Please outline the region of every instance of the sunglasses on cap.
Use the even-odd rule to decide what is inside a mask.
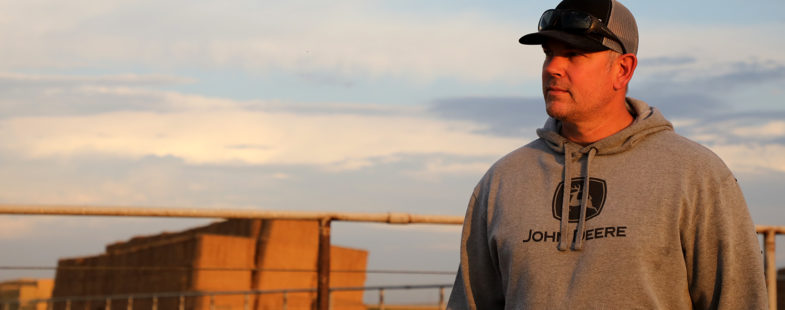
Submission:
[[[624,53],[627,53],[626,49],[617,36],[610,31],[607,27],[603,25],[601,20],[585,12],[570,10],[549,9],[544,12],[541,17],[538,26],[538,31],[549,30],[560,30],[570,32],[581,32],[587,34],[599,34],[614,40],[619,43]]]

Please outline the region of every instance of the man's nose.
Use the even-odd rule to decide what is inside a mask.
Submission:
[[[566,62],[566,57],[556,56],[552,56],[545,60],[543,67],[543,74],[549,76],[559,76],[563,75],[565,62]]]

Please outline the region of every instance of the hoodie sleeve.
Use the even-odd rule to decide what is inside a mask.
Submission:
[[[698,193],[690,225],[682,229],[682,241],[689,282],[689,290],[694,309],[768,309],[761,252],[757,235],[741,191],[734,177],[730,175],[718,186],[708,186]]]
[[[461,246],[460,266],[447,307],[452,310],[467,309],[503,309],[505,304],[501,278],[498,266],[498,259],[488,236],[488,216],[487,199],[478,199],[478,193],[476,189],[469,203],[463,227]]]

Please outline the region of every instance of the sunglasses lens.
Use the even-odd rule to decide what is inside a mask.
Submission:
[[[538,26],[538,31],[543,31],[541,30],[547,29],[553,26],[555,19],[556,15],[554,10],[553,9],[549,9],[544,12],[541,17]]]
[[[561,19],[561,28],[567,30],[587,30],[591,28],[592,22],[592,18],[587,14],[581,12],[569,11],[564,13]]]

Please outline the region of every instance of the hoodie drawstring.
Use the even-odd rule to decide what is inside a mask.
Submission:
[[[587,205],[590,199],[589,195],[590,183],[590,168],[591,162],[593,158],[597,151],[593,146],[589,151],[586,164],[584,182],[582,189],[580,215],[579,220],[576,231],[577,229],[576,237],[573,241],[572,245],[572,249],[578,251],[582,250],[583,246],[583,237],[585,233],[585,222],[587,207]]]
[[[570,215],[569,208],[572,196],[571,197],[572,187],[571,166],[573,159],[573,151],[566,142],[564,145],[564,154],[563,192],[561,209],[560,232],[560,237],[557,250],[564,251],[568,249],[567,243],[570,242],[572,251],[580,251],[583,247],[583,237],[586,229],[585,225],[587,208],[590,199],[589,195],[590,177],[590,168],[591,162],[597,152],[596,147],[591,147],[588,153],[581,195],[580,200],[580,214],[574,235],[569,233],[569,220]],[[566,240],[571,237],[571,242]]]
[[[563,192],[561,209],[560,232],[560,237],[557,249],[564,252],[568,249],[566,240],[569,238],[568,232],[569,224],[569,213],[570,191],[571,182],[570,165],[572,162],[572,150],[569,149],[568,144],[564,143],[564,156],[563,187],[562,186]]]

